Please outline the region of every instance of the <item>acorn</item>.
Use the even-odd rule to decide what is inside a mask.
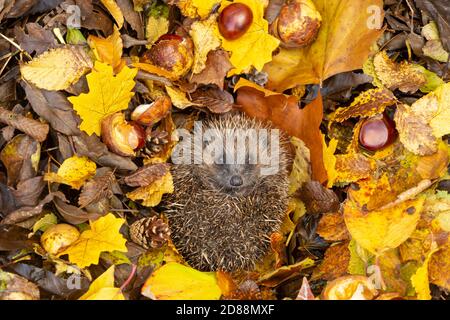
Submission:
[[[111,115],[102,120],[101,127],[101,136],[103,141],[112,152],[122,156],[135,156],[135,150],[142,148],[145,144],[145,131],[138,123],[133,121],[129,122],[126,121],[123,113],[119,112]]]
[[[67,224],[57,224],[49,227],[42,235],[40,240],[42,246],[48,254],[56,255],[61,252],[75,242],[79,238],[80,234],[77,228]]]
[[[232,3],[223,9],[219,16],[218,21],[218,25],[219,31],[224,38],[228,40],[235,40],[243,36],[247,32],[251,25],[253,21],[253,13],[251,9],[246,5],[242,3]]]
[[[398,135],[395,125],[394,121],[389,118],[385,113],[368,118],[364,121],[361,126],[359,134],[359,142],[362,147],[367,150],[372,151],[377,151],[382,149],[388,146],[394,142]]]
[[[282,6],[279,14],[270,27],[270,33],[281,41],[281,46],[287,48],[299,48],[307,46],[314,42],[320,29],[322,19],[321,15],[311,0],[287,0],[285,4]]]
[[[172,34],[167,34],[160,37],[155,43],[143,56],[141,60],[144,62],[148,62],[174,74],[175,76],[180,77],[186,75],[193,65],[194,59],[194,46],[192,41],[189,37]]]

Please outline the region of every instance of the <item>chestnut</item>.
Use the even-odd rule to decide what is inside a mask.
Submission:
[[[367,119],[362,123],[359,134],[359,142],[362,147],[370,151],[377,151],[382,149],[392,144],[397,137],[398,133],[395,127],[394,121],[389,118],[384,112],[383,114],[377,115]]]
[[[287,0],[285,4],[282,6],[279,14],[270,27],[270,33],[281,41],[281,46],[287,48],[300,48],[310,45],[316,38],[320,28],[322,19],[321,15],[311,0]]]
[[[218,25],[219,31],[224,38],[228,40],[235,40],[239,38],[245,34],[250,27],[253,21],[253,13],[250,8],[246,5],[242,3],[232,3],[223,9],[219,16],[218,21]]]
[[[150,49],[145,53],[141,59],[144,62],[150,63],[168,71],[179,77],[186,75],[193,65],[194,59],[194,46],[192,40],[188,37],[184,37],[174,34],[167,34],[160,37]]]
[[[127,122],[121,112],[115,113],[102,120],[101,127],[101,135],[103,141],[112,152],[122,156],[135,156],[135,150],[142,148],[145,144],[145,130],[136,122]]]

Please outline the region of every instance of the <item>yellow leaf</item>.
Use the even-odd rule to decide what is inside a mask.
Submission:
[[[158,17],[155,17],[151,15],[148,19],[147,21],[146,30],[146,35],[149,45],[151,45],[163,35],[167,33],[169,28],[169,23],[168,19],[162,16]]]
[[[86,78],[90,89],[89,93],[80,95],[76,97],[70,97],[68,98],[83,121],[79,128],[90,135],[94,133],[100,136],[101,130],[101,122],[103,118],[119,111],[127,109],[130,101],[134,94],[131,90],[135,87],[134,77],[137,75],[137,69],[131,69],[126,66],[124,66],[121,72],[114,76],[112,67],[97,61],[93,70]]]
[[[124,23],[124,19],[123,14],[120,8],[117,4],[115,0],[101,0],[101,2],[107,9],[113,17],[115,20],[117,24],[119,29],[121,29]]]
[[[134,201],[139,200],[143,200],[142,205],[150,207],[153,207],[159,204],[161,201],[163,194],[168,193],[173,193],[174,189],[172,176],[170,172],[167,172],[162,178],[145,187],[141,187],[131,192],[127,193],[128,198]]]
[[[29,62],[20,66],[21,73],[24,79],[41,89],[50,90],[62,90],[66,89],[92,68],[92,61],[82,47],[76,46],[67,46],[48,51],[36,57]]]
[[[60,167],[56,173],[46,173],[43,180],[58,183],[62,183],[70,186],[75,189],[79,189],[86,181],[94,176],[96,172],[96,164],[92,161],[85,157],[80,157],[74,156],[65,160]]]
[[[168,86],[165,87],[167,92],[172,101],[172,104],[178,108],[183,109],[184,109],[190,106],[197,105],[189,100],[186,95],[186,93],[176,88]]]
[[[183,15],[192,18],[198,18],[199,15],[201,19],[205,19],[211,12],[213,8],[216,4],[220,3],[221,0],[181,0],[177,2],[177,6],[179,7]]]
[[[344,216],[347,227],[353,239],[365,249],[375,254],[380,254],[385,251],[397,247],[409,238],[415,229],[419,220],[424,201],[423,196],[415,200],[409,200],[388,209],[375,211],[364,212],[357,208],[351,201],[347,201],[344,207]]]
[[[432,105],[436,101],[437,105],[437,109],[431,116],[429,123],[433,131],[434,136],[438,138],[448,134],[450,134],[450,125],[449,127],[450,119],[450,83],[446,83],[434,91],[423,98],[424,103],[431,102],[429,106],[430,110]],[[414,105],[411,107],[414,108]]]
[[[210,51],[214,50],[220,46],[220,40],[214,32],[217,16],[213,14],[208,20],[202,21],[197,21],[192,24],[191,29],[189,33],[193,41],[195,48],[194,63],[191,71],[195,74],[200,73],[206,66],[206,62],[208,54]]]
[[[415,274],[411,278],[411,282],[417,294],[417,298],[420,300],[431,300],[431,295],[429,285],[429,277],[428,268],[429,262],[432,256],[438,249],[434,249],[429,252],[422,266],[418,268]]]
[[[240,78],[234,87],[234,89],[235,93],[239,88],[244,87],[250,87],[256,89],[261,92],[263,92],[265,97],[273,95],[280,95],[280,93],[265,89],[265,88],[258,85],[244,78]]]
[[[310,46],[298,49],[282,49],[264,69],[269,75],[268,88],[278,92],[303,84],[318,84],[336,74],[361,68],[369,55],[371,46],[381,34],[382,31],[375,29],[379,26],[368,24],[378,19],[381,24],[383,20],[383,0],[314,0],[315,5],[322,17],[322,24],[316,41]]]
[[[215,272],[201,272],[189,267],[174,262],[170,262],[154,271],[144,284],[141,293],[145,296],[157,300],[218,300],[222,293],[217,281]]]
[[[140,63],[136,62],[138,63],[133,63],[133,67],[135,67],[146,72],[158,75],[159,76],[164,77],[170,80],[177,80],[179,77],[173,73],[154,65],[146,63]]]
[[[429,278],[431,282],[444,288],[447,290],[450,290],[450,245],[447,245],[435,253],[434,253],[429,262]]]
[[[95,280],[91,284],[88,291],[82,296],[77,300],[125,300],[120,288],[114,288],[114,272],[115,268],[113,264],[112,266],[101,275]]]
[[[91,35],[88,37],[88,42],[93,51],[95,55],[96,59],[113,67],[115,73],[120,72],[120,70],[123,65],[122,58],[123,44],[122,39],[120,33],[117,28],[114,28],[114,32],[107,39]]]
[[[323,160],[324,164],[327,174],[328,178],[327,187],[330,188],[332,187],[338,175],[335,168],[336,164],[336,157],[334,154],[336,150],[338,142],[337,140],[333,138],[327,147],[325,140],[325,136],[323,134]]]
[[[292,145],[294,145],[296,152],[292,167],[290,178],[289,193],[292,194],[300,188],[301,188],[304,183],[311,181],[310,153],[309,149],[308,149],[303,141],[295,137],[294,136],[291,140]]]
[[[127,249],[125,245],[126,240],[119,231],[125,220],[121,218],[117,218],[112,214],[110,213],[105,216],[90,222],[90,230],[83,231],[78,240],[62,252],[58,256],[68,254],[70,262],[74,263],[81,268],[89,266],[92,264],[98,264],[99,259],[101,252],[111,252],[115,250],[123,252],[127,252]]]
[[[216,34],[222,41],[222,47],[226,50],[231,52],[230,62],[235,68],[228,73],[228,76],[240,73],[244,71],[248,71],[252,66],[261,71],[264,65],[272,60],[272,52],[279,46],[279,40],[268,34],[268,23],[264,18],[264,7],[265,1],[261,0],[238,0],[233,3],[243,3],[250,7],[253,13],[253,21],[247,32],[239,38],[231,41],[224,38],[220,33],[217,26],[215,29]],[[220,11],[232,3],[230,1],[222,1]]]

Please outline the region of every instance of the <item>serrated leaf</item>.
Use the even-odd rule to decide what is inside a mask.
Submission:
[[[67,46],[48,51],[36,57],[29,62],[20,66],[21,73],[24,79],[41,89],[50,90],[65,90],[72,84],[79,80],[79,78],[89,71],[92,67],[92,62],[83,47],[73,46]]]
[[[173,181],[171,173],[167,172],[164,176],[149,185],[139,188],[131,192],[127,193],[128,198],[134,201],[139,200],[143,200],[142,205],[150,207],[153,207],[159,204],[161,201],[163,194],[170,193],[174,191]]]
[[[114,75],[112,67],[106,64],[96,61],[93,71],[86,76],[89,87],[89,93],[84,93],[78,96],[68,98],[83,121],[79,128],[90,135],[94,133],[100,137],[101,131],[101,122],[103,118],[116,112],[127,109],[130,101],[134,94],[132,91],[135,85],[134,78],[137,73],[138,69],[131,69],[126,66],[116,75]]]
[[[82,233],[77,241],[71,245],[61,253],[58,255],[61,256],[67,254],[70,262],[74,263],[81,268],[89,266],[92,264],[98,264],[100,255],[103,252],[109,252],[116,251],[127,252],[126,244],[126,240],[119,231],[125,220],[121,218],[117,218],[112,214],[110,213],[105,216],[90,222],[90,230],[87,230]]]

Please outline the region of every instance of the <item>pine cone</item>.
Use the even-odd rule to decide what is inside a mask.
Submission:
[[[165,144],[169,142],[168,136],[169,137],[168,133],[169,132],[156,130],[147,135],[146,142],[145,153],[151,157],[155,156],[156,155],[160,152],[161,152]]]
[[[147,249],[154,248],[160,248],[169,240],[170,236],[170,231],[168,225],[161,219],[156,216],[152,216],[154,217],[144,218],[139,220],[133,223],[130,227],[130,232],[131,240],[137,244]]]

